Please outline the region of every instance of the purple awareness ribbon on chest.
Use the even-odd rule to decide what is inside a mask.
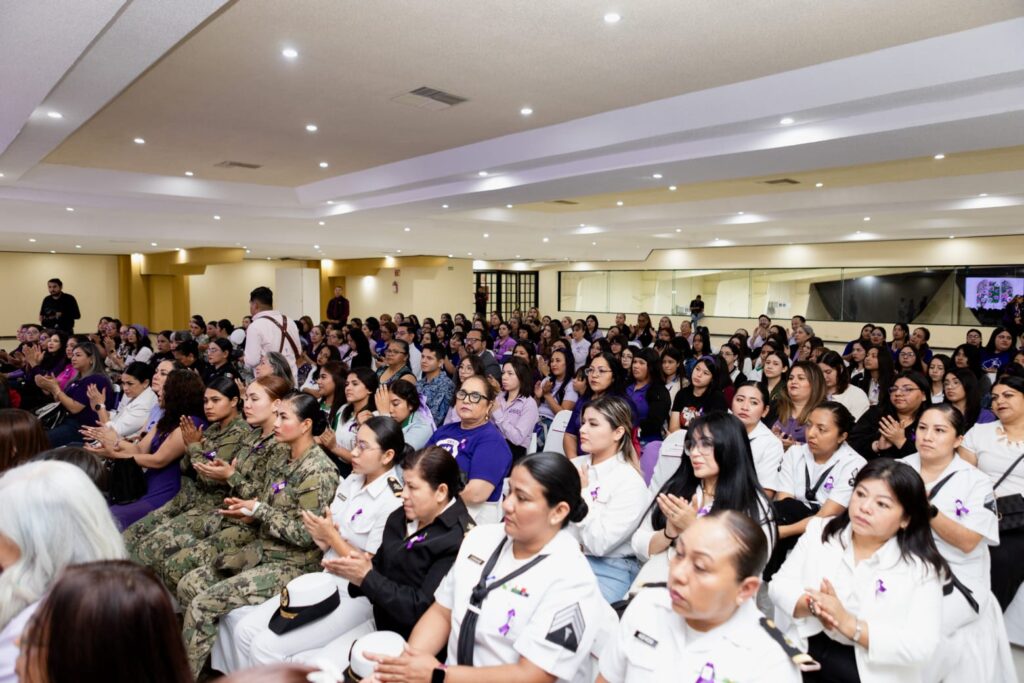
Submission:
[[[711,509],[709,506],[701,506],[697,512],[697,517],[701,517],[705,516],[709,514]]]
[[[356,510],[356,511],[351,517],[350,519],[350,523],[356,521],[354,520],[364,512],[362,508],[360,508]]]
[[[876,597],[880,597],[880,596],[888,591],[882,579],[878,579],[876,582]]]
[[[593,501],[596,501],[599,495],[599,492],[601,487],[599,485],[590,490],[590,495]]]
[[[426,537],[426,533],[422,533],[413,537],[406,542],[405,547],[407,550],[411,550],[415,544],[423,541]]]
[[[961,518],[962,516],[966,515],[971,511],[966,507],[961,499],[955,499],[955,513],[957,518]]]
[[[216,458],[217,454],[217,450],[206,451],[202,454],[204,458],[212,462]]]
[[[509,609],[507,613],[507,617],[505,622],[499,629],[499,633],[503,636],[507,636],[509,632],[511,627],[511,623],[513,619],[516,615],[515,609]]]
[[[707,662],[702,668],[695,683],[715,683],[715,668],[713,662]]]
[[[282,491],[286,486],[286,481],[282,480],[283,481],[273,483],[271,487],[273,495],[276,495]]]
[[[832,491],[834,487],[834,481],[833,476],[829,475],[823,485],[824,490],[828,491]]]

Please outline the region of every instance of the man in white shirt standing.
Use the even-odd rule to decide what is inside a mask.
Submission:
[[[250,310],[252,321],[246,333],[244,360],[246,366],[253,369],[259,364],[263,355],[269,352],[279,352],[286,358],[292,373],[293,384],[297,378],[296,360],[300,347],[300,338],[296,324],[281,313],[273,309],[273,293],[269,288],[260,286],[253,290],[250,295]]]

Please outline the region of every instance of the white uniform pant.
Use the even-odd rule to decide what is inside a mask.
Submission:
[[[279,635],[269,629],[270,618],[279,609],[280,599],[278,595],[257,606],[236,609],[221,619],[212,664],[215,669],[227,673],[254,666],[285,661],[297,661],[299,654],[322,648],[356,628],[372,620],[372,607],[366,597],[352,598],[348,595],[348,582],[335,576],[338,582],[341,604],[331,613],[311,623]]]

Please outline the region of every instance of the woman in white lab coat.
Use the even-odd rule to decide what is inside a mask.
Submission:
[[[833,519],[813,517],[799,541],[769,585],[769,594],[776,608],[776,621],[788,629],[788,635],[800,644],[806,641],[810,655],[823,664],[820,673],[804,675],[804,681],[895,683],[922,682],[925,669],[941,641],[942,585],[950,577],[948,566],[936,548],[929,525],[929,506],[922,477],[902,463],[882,457],[865,465],[857,475],[849,507]]]

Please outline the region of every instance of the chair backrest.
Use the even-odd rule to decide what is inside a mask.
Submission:
[[[645,480],[645,484],[649,485],[656,465],[659,459],[659,455],[662,445],[662,441],[653,441],[643,447],[640,459],[641,472]]]
[[[536,453],[538,450],[538,436],[536,432],[534,432],[531,437],[531,441],[526,450],[527,455]]]
[[[686,433],[686,429],[681,429],[668,435],[661,444],[656,463],[654,466],[652,475],[649,481],[649,490],[656,494],[678,468],[682,458]]]
[[[545,451],[564,454],[564,449],[563,438],[567,427],[572,415],[572,411],[562,410],[555,415],[548,430],[545,447]]]

